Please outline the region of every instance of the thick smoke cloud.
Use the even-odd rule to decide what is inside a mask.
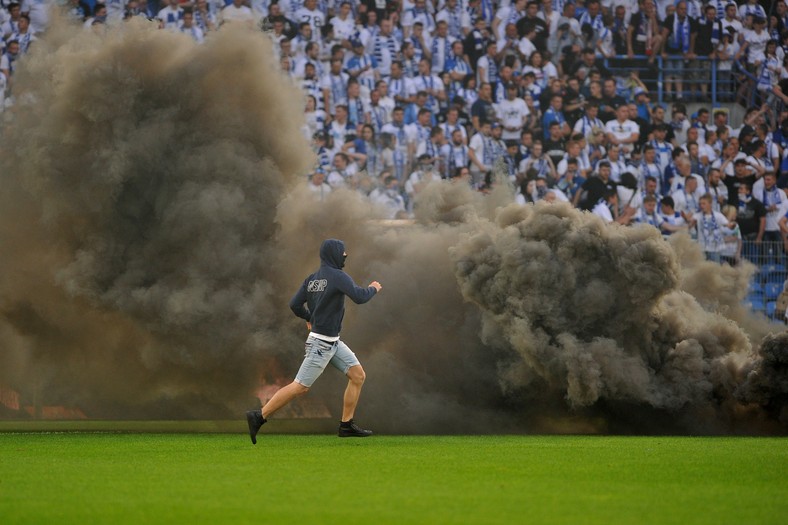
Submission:
[[[347,270],[360,284],[380,279],[385,291],[365,306],[348,306],[343,337],[360,356],[368,377],[358,416],[382,432],[784,432],[784,336],[759,343],[774,327],[741,307],[750,271],[707,264],[690,240],[678,238],[667,244],[651,229],[607,227],[591,216],[561,205],[516,206],[504,184],[484,198],[459,184],[435,184],[425,188],[416,205],[416,224],[393,227],[374,220],[380,215],[366,200],[353,192],[335,191],[322,203],[314,201],[302,181],[314,158],[299,132],[302,97],[279,73],[264,35],[220,32],[199,47],[183,36],[136,24],[104,35],[54,29],[20,70],[18,87],[26,89],[3,136],[2,169],[5,186],[0,202],[0,382],[53,404],[75,404],[94,417],[235,417],[252,402],[259,381],[289,381],[300,360],[304,326],[287,310],[287,301],[307,273],[316,267],[319,242],[328,236],[345,239],[349,254]],[[309,395],[337,413],[344,379],[328,371]]]
[[[19,96],[12,126],[5,130],[3,219],[2,300],[6,321],[42,355],[37,358],[14,346],[4,355],[43,379],[47,390],[84,381],[67,396],[102,413],[100,396],[123,398],[132,408],[170,396],[204,395],[221,406],[226,396],[238,396],[237,383],[248,384],[258,377],[253,363],[263,340],[273,348],[286,347],[290,337],[280,331],[283,298],[272,284],[282,277],[272,245],[277,207],[287,188],[308,168],[313,158],[298,130],[301,102],[285,79],[275,74],[271,48],[264,35],[221,33],[206,46],[196,46],[189,38],[140,23],[103,34],[82,33],[65,42],[43,40],[20,75],[20,85],[31,89]],[[206,408],[185,403],[187,411],[202,412]]]

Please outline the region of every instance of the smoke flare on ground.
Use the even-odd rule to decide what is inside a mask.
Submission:
[[[360,356],[369,377],[358,414],[382,432],[546,431],[711,432],[785,432],[785,342],[782,336],[759,343],[774,327],[741,308],[749,273],[704,262],[696,246],[684,237],[666,244],[652,228],[605,227],[598,219],[563,205],[515,206],[505,185],[485,198],[456,183],[427,186],[416,204],[418,224],[394,228],[376,222],[377,210],[355,193],[339,190],[319,204],[300,182],[314,160],[300,133],[301,97],[276,70],[268,40],[259,34],[220,32],[200,47],[185,37],[138,23],[105,35],[57,30],[39,46],[20,73],[19,86],[27,88],[3,137],[2,167],[7,186],[0,205],[0,314],[0,382],[23,391],[44,393],[51,402],[76,404],[97,417],[233,417],[249,404],[262,374],[269,381],[294,375],[305,327],[286,308],[291,294],[317,262],[318,243],[328,236],[346,240],[349,272],[358,282],[380,279],[385,291],[366,306],[349,306],[343,337]],[[311,394],[338,408],[342,378],[328,371]]]

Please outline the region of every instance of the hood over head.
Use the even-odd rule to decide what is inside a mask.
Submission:
[[[340,269],[344,267],[345,259],[345,246],[343,241],[335,239],[327,239],[321,244],[320,253],[321,264],[322,263],[334,268]]]

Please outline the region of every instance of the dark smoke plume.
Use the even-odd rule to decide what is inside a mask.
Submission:
[[[127,410],[154,410],[163,399],[185,397],[178,410],[208,414],[238,394],[238,384],[249,384],[259,377],[254,365],[263,341],[273,349],[291,346],[290,335],[282,331],[284,297],[274,285],[281,277],[273,247],[277,207],[286,191],[309,166],[313,156],[298,131],[301,102],[285,79],[275,74],[271,49],[265,35],[220,33],[203,47],[179,34],[157,30],[153,24],[135,24],[102,34],[82,33],[65,42],[42,40],[20,73],[20,92],[12,126],[4,132],[2,227],[2,308],[9,333],[23,337],[26,349],[7,342],[3,369],[17,372],[3,380],[14,382],[17,373],[34,378],[56,399],[62,387],[64,397],[102,415],[118,401]]]
[[[278,72],[269,43],[262,34],[219,32],[200,47],[184,36],[160,31],[140,23],[103,35],[57,28],[41,41],[18,75],[19,102],[3,135],[2,169],[5,185],[0,208],[0,382],[51,403],[76,404],[92,417],[235,417],[251,403],[259,381],[289,381],[300,361],[304,327],[288,310],[287,301],[306,274],[317,266],[319,241],[329,236],[345,239],[349,254],[347,270],[357,282],[382,281],[385,291],[365,306],[348,306],[343,337],[362,359],[368,376],[358,415],[382,432],[686,432],[741,433],[785,432],[785,337],[760,340],[781,328],[749,314],[741,305],[751,270],[723,268],[704,261],[695,244],[680,236],[668,243],[650,228],[605,227],[597,218],[562,205],[516,206],[504,184],[485,198],[458,183],[427,186],[416,203],[417,224],[392,227],[374,220],[381,215],[357,193],[337,190],[322,203],[314,200],[302,182],[314,158],[299,132],[302,97]],[[309,394],[338,412],[344,379],[329,370]]]

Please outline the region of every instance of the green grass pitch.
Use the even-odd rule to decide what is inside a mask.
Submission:
[[[257,446],[252,446],[245,434],[24,433],[0,433],[0,523],[120,524],[181,523],[237,524],[242,523],[485,524],[788,524],[788,441],[783,438],[605,437],[593,436],[377,436],[367,439],[342,439],[327,435],[267,435],[262,431]]]

